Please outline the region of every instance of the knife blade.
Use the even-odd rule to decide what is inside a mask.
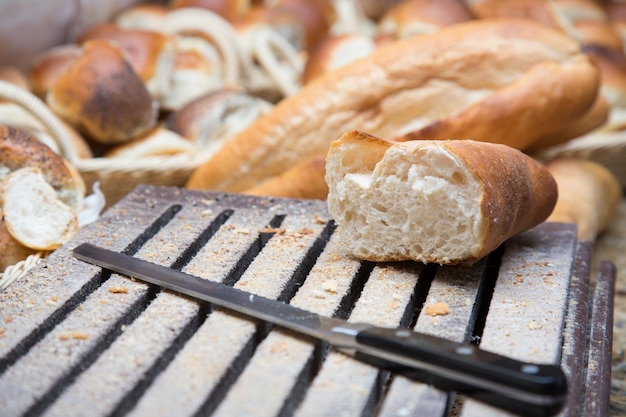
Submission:
[[[75,258],[121,274],[172,290],[281,327],[325,341],[338,350],[348,353],[359,359],[374,365],[445,390],[462,392],[480,401],[526,416],[550,416],[556,414],[563,406],[567,393],[567,380],[561,368],[555,365],[527,363],[479,349],[476,345],[460,343],[402,328],[383,328],[364,323],[354,323],[339,319],[319,315],[282,302],[255,295],[233,287],[204,279],[176,270],[93,245],[89,243],[83,243],[74,248],[73,254]]]

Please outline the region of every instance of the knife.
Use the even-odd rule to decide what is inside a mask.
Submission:
[[[567,391],[566,378],[560,367],[554,365],[527,363],[479,349],[476,345],[464,344],[402,328],[383,328],[364,323],[352,323],[341,319],[322,316],[282,302],[258,296],[224,284],[214,282],[84,242],[73,249],[73,254],[75,258],[109,270],[175,291],[327,342],[335,348],[374,365],[445,390],[462,392],[475,399],[524,416],[552,416],[560,410],[565,402]]]

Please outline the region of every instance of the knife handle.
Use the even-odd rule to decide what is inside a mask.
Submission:
[[[559,366],[526,363],[483,350],[474,345],[459,343],[430,335],[414,332],[408,329],[390,329],[374,327],[359,331],[356,337],[358,357],[374,364],[442,389],[463,392],[476,399],[514,412],[521,415],[534,416],[553,416],[563,407],[567,391],[566,377]]]

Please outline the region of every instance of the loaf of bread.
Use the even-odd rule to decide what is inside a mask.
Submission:
[[[375,261],[391,261],[412,260],[427,263],[452,264],[472,262],[490,253],[511,236],[535,226],[547,218],[554,207],[557,197],[556,183],[547,169],[538,162],[520,151],[505,145],[466,140],[393,142],[352,130],[330,145],[326,165],[326,179],[329,188],[328,209],[338,225],[339,236],[350,252],[358,258]]]
[[[615,218],[618,210],[622,194],[622,188],[615,175],[604,166],[594,161],[573,157],[560,157],[547,163],[546,166],[556,180],[558,188],[558,200],[547,221],[573,223],[577,225],[577,233],[580,240],[594,242],[599,234],[605,230]]]
[[[530,21],[501,19],[492,21],[476,21],[449,26],[431,34],[399,40],[382,46],[369,55],[314,80],[303,87],[300,92],[281,101],[272,111],[226,142],[216,154],[193,172],[187,184],[188,188],[239,191],[252,188],[265,179],[280,174],[309,157],[326,154],[329,144],[348,130],[360,129],[375,135],[393,139],[471,139],[505,144],[523,150],[552,132],[563,129],[588,111],[596,100],[599,84],[598,70],[588,57],[581,53],[576,42],[558,32]]]

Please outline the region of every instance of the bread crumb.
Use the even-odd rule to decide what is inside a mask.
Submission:
[[[328,220],[321,218],[319,214],[316,214],[315,217],[314,222],[317,224],[322,224],[322,225],[327,223],[327,221]]]
[[[108,289],[110,293],[119,294],[125,294],[129,292],[128,288],[124,287],[112,287]]]
[[[284,234],[285,232],[285,230],[280,228],[267,227],[262,229],[261,229],[257,232],[262,233],[267,233],[280,234]]]
[[[444,302],[438,302],[425,307],[425,311],[427,315],[432,316],[446,315],[450,313],[450,309],[448,304]]]
[[[75,331],[67,333],[66,333],[59,336],[59,339],[63,341],[72,339],[77,340],[85,340],[89,338],[89,334],[88,334],[84,332]]]
[[[326,291],[332,293],[336,293],[338,289],[338,283],[336,280],[332,279],[331,280],[327,280],[322,283],[322,288]]]
[[[13,317],[11,316],[7,316],[4,320],[5,323],[11,323],[13,321]]]
[[[542,328],[542,324],[535,321],[532,321],[528,323],[528,328],[531,330],[537,330]]]

